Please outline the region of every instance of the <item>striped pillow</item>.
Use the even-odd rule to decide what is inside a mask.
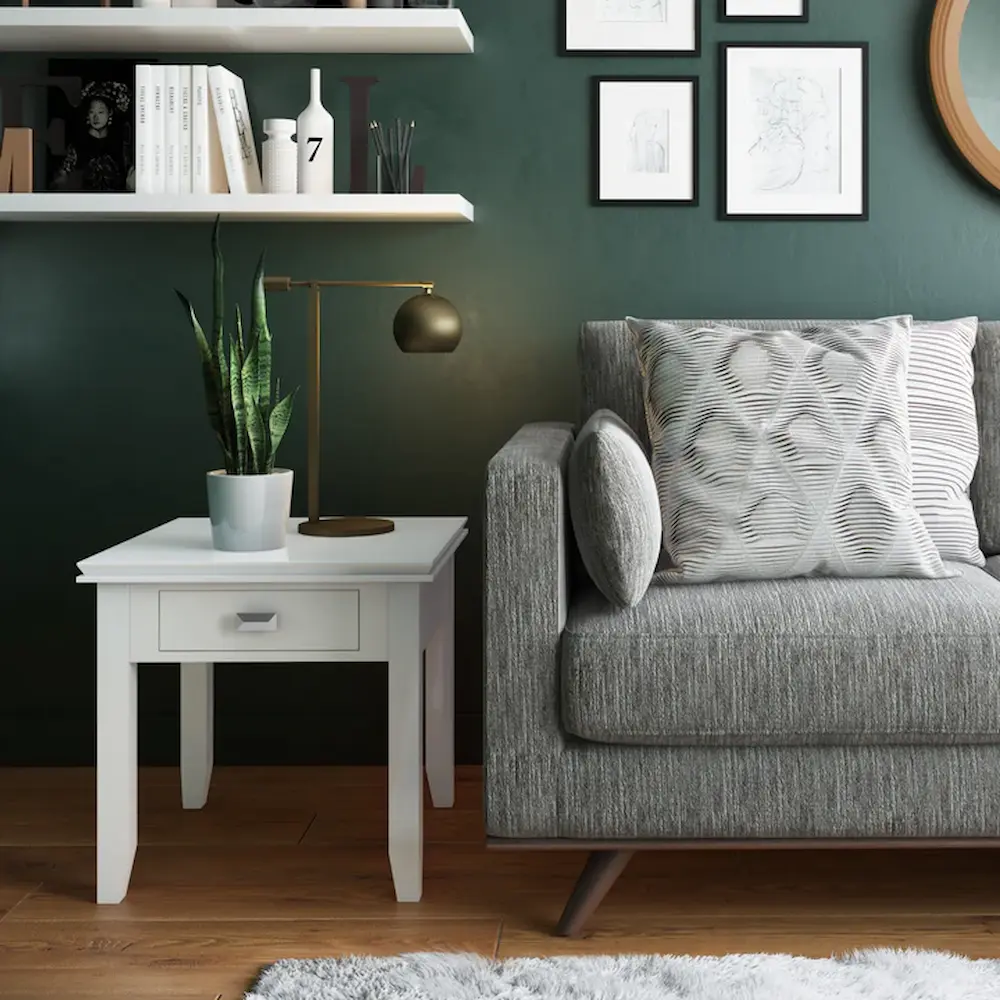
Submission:
[[[949,575],[914,506],[906,388],[911,316],[841,326],[792,330],[752,331],[723,326],[687,326],[628,319],[636,338],[652,449],[652,464],[661,504],[664,546],[674,566],[664,578],[679,583],[820,576],[942,578]]]
[[[972,355],[978,332],[978,319],[974,317],[944,322],[922,322],[913,324],[908,371],[907,387],[913,471],[913,501],[943,560],[985,565],[978,529],[969,494],[971,483],[979,458],[979,438],[975,398],[973,393],[974,371]]]

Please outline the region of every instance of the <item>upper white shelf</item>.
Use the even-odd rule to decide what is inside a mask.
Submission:
[[[473,53],[475,40],[460,9],[241,8],[190,8],[90,7],[0,7],[0,51],[135,53],[158,52],[409,53]]]
[[[217,215],[231,221],[298,221],[399,223],[470,222],[474,220],[474,207],[459,194],[382,195],[372,194],[337,194],[325,196],[256,194],[252,195],[229,194],[176,196],[102,193],[49,193],[11,194],[0,194],[0,221],[64,222],[125,221],[153,221],[176,222],[210,221]]]

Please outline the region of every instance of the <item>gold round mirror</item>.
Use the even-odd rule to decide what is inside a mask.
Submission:
[[[945,128],[960,152],[977,173],[995,188],[1000,189],[1000,41],[1000,4],[995,0],[938,0],[932,26],[930,52],[930,74],[935,100]]]

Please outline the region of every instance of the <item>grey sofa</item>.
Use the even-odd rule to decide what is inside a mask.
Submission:
[[[941,581],[816,579],[681,587],[655,586],[633,610],[615,610],[588,581],[575,554],[563,480],[575,434],[569,424],[534,424],[522,428],[492,460],[487,473],[485,519],[486,660],[485,806],[491,847],[588,849],[593,852],[560,922],[559,933],[576,934],[636,849],[808,843],[812,846],[1000,844],[1000,419],[1000,323],[981,324],[976,359],[982,454],[972,493],[988,569],[962,565],[960,576]],[[582,418],[605,406],[615,411],[647,441],[639,374],[624,323],[589,323],[581,334]]]

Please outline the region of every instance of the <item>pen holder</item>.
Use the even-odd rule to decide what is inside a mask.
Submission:
[[[399,157],[377,155],[375,163],[376,175],[376,193],[383,194],[410,194],[410,181],[411,173],[409,156]]]
[[[370,122],[370,134],[376,156],[375,175],[375,185],[376,193],[393,194],[408,194],[411,189],[411,152],[416,122],[405,123],[398,118],[386,126],[377,121]]]

